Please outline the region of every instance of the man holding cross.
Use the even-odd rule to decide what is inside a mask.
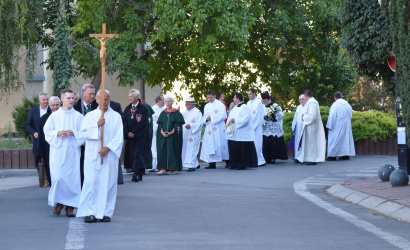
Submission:
[[[116,200],[118,171],[118,161],[121,154],[123,142],[123,129],[122,120],[120,114],[114,111],[109,107],[110,101],[110,96],[109,92],[105,90],[104,100],[101,100],[102,90],[98,90],[96,99],[99,106],[96,110],[89,112],[84,118],[82,125],[81,130],[86,140],[84,168],[84,183],[78,208],[77,216],[81,217],[85,216],[84,221],[88,223],[95,222],[99,219],[104,222],[109,222],[113,214]],[[102,137],[101,135],[103,125],[103,149],[101,143]],[[104,112],[104,116],[102,118],[102,112]],[[101,164],[101,157],[103,161]]]

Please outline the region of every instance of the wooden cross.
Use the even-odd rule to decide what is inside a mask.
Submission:
[[[190,138],[187,140],[191,143],[193,140],[194,139]]]
[[[116,34],[106,34],[106,25],[104,22],[102,25],[102,34],[90,34],[90,37],[94,37],[100,41],[101,42],[100,57],[102,64],[102,69],[101,88],[102,92],[101,97],[101,103],[105,103],[105,74],[106,54],[106,42],[112,39],[112,38],[116,38],[119,36]],[[103,138],[104,126],[101,126],[101,149],[103,149]],[[104,107],[100,107],[101,111],[102,111],[101,118],[104,118]],[[103,164],[103,157],[101,157],[101,164]]]
[[[216,115],[218,112],[218,110],[216,109],[214,111]]]
[[[216,131],[218,129],[215,127],[214,126],[213,131]]]

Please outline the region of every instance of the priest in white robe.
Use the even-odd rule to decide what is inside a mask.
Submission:
[[[152,120],[153,128],[153,135],[151,148],[152,156],[152,169],[149,170],[149,172],[154,172],[157,168],[157,146],[156,142],[157,138],[157,130],[158,126],[157,122],[159,117],[161,113],[165,108],[164,101],[164,95],[160,94],[162,95],[157,96],[155,100],[156,104],[152,106],[152,108],[155,112],[152,116],[153,122]]]
[[[186,110],[182,113],[185,123],[183,126],[183,137],[182,158],[182,162],[183,168],[188,170],[190,172],[194,171],[199,166],[198,161],[198,154],[200,146],[201,135],[202,129],[202,114],[199,109],[195,107],[195,98],[188,98],[186,101]]]
[[[251,112],[243,101],[244,101],[244,96],[240,93],[235,93],[233,100],[236,106],[230,111],[229,116],[227,120],[227,127],[228,131],[226,135],[227,140],[229,145],[230,163],[230,169],[237,170],[241,170],[245,169],[249,167],[258,167],[258,161],[254,142],[255,138],[254,130],[251,123],[252,117]]]
[[[209,102],[204,106],[204,112],[202,120],[204,125],[206,126],[201,150],[200,159],[210,164],[206,169],[216,169],[216,162],[221,162],[219,161],[225,160],[228,167],[229,161],[229,154],[227,141],[225,137],[225,122],[224,122],[227,117],[226,108],[224,104],[218,100],[216,100],[216,96],[215,92],[211,90],[207,94],[207,98]]]
[[[305,90],[304,94],[306,102],[302,116],[303,126],[302,131],[302,136],[300,146],[301,146],[301,152],[298,160],[307,164],[308,165],[316,165],[317,162],[325,162],[326,141],[324,129],[320,113],[319,104],[312,94],[311,90]],[[294,145],[298,147],[299,145]]]
[[[303,94],[299,96],[299,100],[300,104],[297,108],[294,117],[292,124],[292,129],[294,136],[294,161],[298,163],[300,162],[296,159],[300,156],[300,150],[299,146],[302,133],[303,122],[302,119],[303,110],[305,102],[305,98]]]
[[[265,110],[264,106],[259,98],[256,97],[256,91],[253,87],[248,90],[248,96],[250,100],[248,101],[247,106],[251,112],[252,117],[251,121],[251,125],[253,129],[255,138],[254,142],[258,159],[258,166],[262,166],[266,165],[266,162],[263,156],[263,132],[262,125],[264,122]]]
[[[123,142],[123,126],[121,116],[109,107],[110,99],[109,91],[105,91],[104,101],[102,98],[102,90],[98,90],[96,98],[99,107],[95,110],[90,112],[86,115],[82,124],[81,131],[86,139],[84,173],[84,182],[77,214],[78,217],[84,217],[86,223],[96,222],[98,218],[102,222],[110,222],[115,207],[117,191],[118,161],[121,154]],[[103,147],[101,150],[101,129],[103,125]],[[103,110],[105,118],[100,118]],[[101,158],[104,160],[101,164]]]
[[[78,206],[80,198],[81,190],[80,160],[81,154],[81,145],[85,143],[85,139],[80,131],[83,119],[82,115],[72,108],[74,104],[74,94],[72,90],[68,89],[61,90],[61,99],[63,107],[51,114],[44,126],[44,131],[45,139],[50,145],[49,162],[52,185],[49,191],[48,198],[48,204],[54,207],[53,213],[57,215],[61,213],[61,209],[66,205],[66,216],[71,217],[75,216],[73,209]]]
[[[328,157],[325,159],[331,161],[336,160],[336,156],[337,157],[342,160],[349,160],[351,156],[355,156],[355,150],[353,137],[351,124],[352,112],[352,107],[347,101],[342,98],[342,93],[338,91],[334,94],[335,101],[332,105],[329,112],[329,115],[326,127],[328,128],[328,148],[327,153]]]

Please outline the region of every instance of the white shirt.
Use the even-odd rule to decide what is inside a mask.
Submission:
[[[40,117],[41,117],[45,114],[47,113],[48,107],[48,106],[44,109],[41,108],[41,105],[40,107]]]

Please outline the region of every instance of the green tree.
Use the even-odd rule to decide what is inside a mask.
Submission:
[[[386,14],[389,18],[388,21],[391,35],[393,42],[393,50],[395,54],[396,62],[396,71],[395,76],[397,93],[400,97],[403,110],[403,118],[406,124],[406,134],[410,135],[410,98],[409,94],[410,84],[410,35],[409,27],[410,21],[410,2],[406,0],[397,0],[393,1],[387,0],[382,0],[382,6]],[[409,135],[407,143],[410,147],[410,137]]]
[[[37,52],[42,42],[48,41],[49,34],[45,33],[44,25],[44,16],[56,13],[45,13],[44,4],[44,0],[0,0],[0,34],[0,43],[2,48],[0,51],[0,99],[14,92],[18,91],[24,86],[19,77],[19,64],[21,60],[25,60],[27,77],[32,77],[34,70],[37,57]],[[26,48],[26,53],[23,55],[20,54],[22,48]]]
[[[249,84],[244,79],[249,67],[244,60],[244,56],[247,52],[246,48],[252,27],[263,11],[262,7],[249,0],[241,1],[216,0],[202,1],[192,1],[188,0],[176,1],[168,1],[162,0],[156,2],[154,14],[156,18],[156,31],[152,37],[152,45],[153,55],[150,59],[150,70],[147,80],[148,84],[153,85],[164,84],[164,91],[172,90],[174,81],[179,80],[183,82],[182,89],[188,90],[198,101],[205,101],[205,91],[212,89],[218,92],[224,92],[228,95],[236,91],[248,88]],[[254,74],[249,76],[256,80]]]
[[[392,49],[392,41],[389,30],[388,21],[382,8],[377,0],[346,0],[342,6],[340,15],[343,26],[343,45],[346,49],[349,56],[357,68],[360,75],[366,76],[372,80],[378,81],[382,81],[385,88],[389,92],[394,93],[394,84],[392,80],[394,72],[390,70],[387,63],[388,53],[388,49]]]
[[[99,53],[100,43],[97,39],[88,37],[91,33],[101,33],[102,24],[106,22],[107,28],[107,33],[118,34],[118,38],[110,40],[107,45],[106,73],[111,74],[118,73],[119,85],[123,86],[132,85],[147,74],[149,66],[145,57],[139,57],[137,49],[138,44],[144,44],[147,40],[152,28],[152,14],[154,2],[149,0],[129,1],[104,0],[100,1],[87,0],[78,0],[74,11],[76,15],[73,19],[73,56],[77,75],[81,74],[88,78],[93,78],[92,83],[98,87],[100,83],[101,75],[101,65]]]
[[[173,81],[178,80],[183,82],[182,88],[190,91],[191,96],[203,101],[207,90],[212,89],[218,92],[223,92],[228,96],[237,91],[245,91],[250,87],[258,87],[262,84],[268,85],[276,98],[283,104],[287,104],[292,99],[297,100],[299,94],[309,87],[321,103],[328,103],[336,90],[346,91],[351,85],[354,73],[338,42],[340,26],[335,0],[320,0],[311,2],[290,0],[278,1],[265,0],[232,2],[227,0],[197,1],[182,0],[176,1],[162,1],[156,2],[155,9],[157,31],[152,38],[154,56],[150,58],[151,67],[147,80],[149,84],[165,84],[164,89],[171,90]]]
[[[73,66],[71,62],[71,51],[69,29],[68,25],[66,21],[66,16],[64,15],[59,17],[57,21],[57,25],[55,31],[55,38],[50,53],[50,66],[54,69],[53,74],[53,95],[60,96],[61,89],[70,88],[70,80],[73,76]]]

